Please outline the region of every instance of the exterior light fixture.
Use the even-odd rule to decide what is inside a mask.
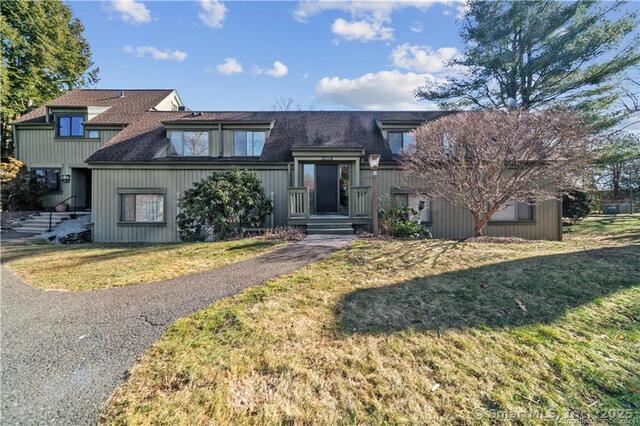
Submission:
[[[380,155],[378,154],[370,154],[368,158],[369,162],[369,165],[372,170],[376,170],[377,169],[379,165]]]
[[[372,210],[373,232],[374,236],[378,236],[378,191],[377,178],[380,155],[378,154],[370,154],[368,158],[372,174]]]

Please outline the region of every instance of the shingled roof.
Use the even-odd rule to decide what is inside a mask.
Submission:
[[[336,148],[359,147],[365,150],[365,155],[372,153],[380,153],[383,161],[393,160],[393,156],[377,125],[377,121],[387,122],[422,122],[434,120],[448,113],[437,111],[301,111],[275,112],[167,112],[151,111],[143,114],[87,159],[88,162],[159,162],[167,160],[153,158],[168,142],[166,131],[163,123],[182,123],[189,124],[201,122],[214,123],[275,123],[265,145],[259,161],[283,162],[292,160],[291,148],[318,147]],[[210,161],[215,160],[242,161],[237,158],[201,157],[197,158],[171,158],[176,161]]]
[[[13,123],[18,124],[44,124],[46,120],[46,113],[47,107],[84,108],[91,106],[102,107],[111,107],[86,122],[90,124],[102,124],[106,125],[127,124],[134,120],[141,114],[151,109],[172,93],[173,89],[125,90],[83,89],[76,89],[16,119]]]

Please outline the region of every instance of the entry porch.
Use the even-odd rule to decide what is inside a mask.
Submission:
[[[334,149],[305,147],[304,149],[293,149],[294,168],[290,186],[287,193],[287,221],[289,225],[306,226],[308,231],[318,231],[318,233],[345,233],[355,225],[367,225],[371,224],[371,187],[360,185],[360,163],[364,151],[360,148],[352,148]]]

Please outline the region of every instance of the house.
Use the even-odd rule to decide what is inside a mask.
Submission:
[[[176,90],[82,90],[73,91],[21,117],[14,122],[14,136],[18,158],[39,175],[50,191],[45,200],[48,207],[71,196],[77,206],[92,210],[94,240],[98,242],[171,242],[179,240],[176,223],[177,201],[183,192],[215,170],[240,169],[254,170],[261,180],[267,196],[273,200],[274,210],[266,226],[299,225],[309,229],[367,227],[371,224],[371,191],[372,175],[367,159],[373,152],[381,156],[377,182],[380,198],[394,198],[419,210],[420,218],[436,238],[465,239],[473,234],[473,223],[470,214],[441,200],[429,200],[406,189],[396,156],[411,140],[410,130],[448,112],[424,111],[293,111],[217,112],[186,110]],[[534,205],[515,204],[497,213],[485,231],[488,235],[557,240],[561,239],[561,207],[559,201],[549,200]]]

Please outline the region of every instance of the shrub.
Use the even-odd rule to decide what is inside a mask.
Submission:
[[[221,239],[240,236],[243,229],[261,227],[265,219],[272,211],[272,202],[266,198],[260,181],[254,172],[235,170],[231,171],[215,172],[198,183],[194,183],[193,188],[187,190],[178,202],[179,212],[177,219],[181,239],[185,241],[203,241],[213,239]]]
[[[592,204],[591,198],[587,193],[580,191],[573,191],[563,197],[562,203],[563,217],[576,221],[580,220],[587,216],[591,212]]]
[[[23,211],[38,210],[42,208],[42,199],[47,191],[44,185],[40,183],[34,173],[22,168],[11,181],[2,185],[1,203],[3,211]]]
[[[6,161],[2,161],[0,164],[0,183],[4,185],[15,179],[20,171],[24,166],[23,162],[12,157],[7,157]]]
[[[417,216],[417,212],[413,209],[402,205],[394,201],[386,200],[382,203],[387,205],[378,211],[381,234],[395,237],[419,239],[429,235],[427,230],[422,226],[411,218]]]

